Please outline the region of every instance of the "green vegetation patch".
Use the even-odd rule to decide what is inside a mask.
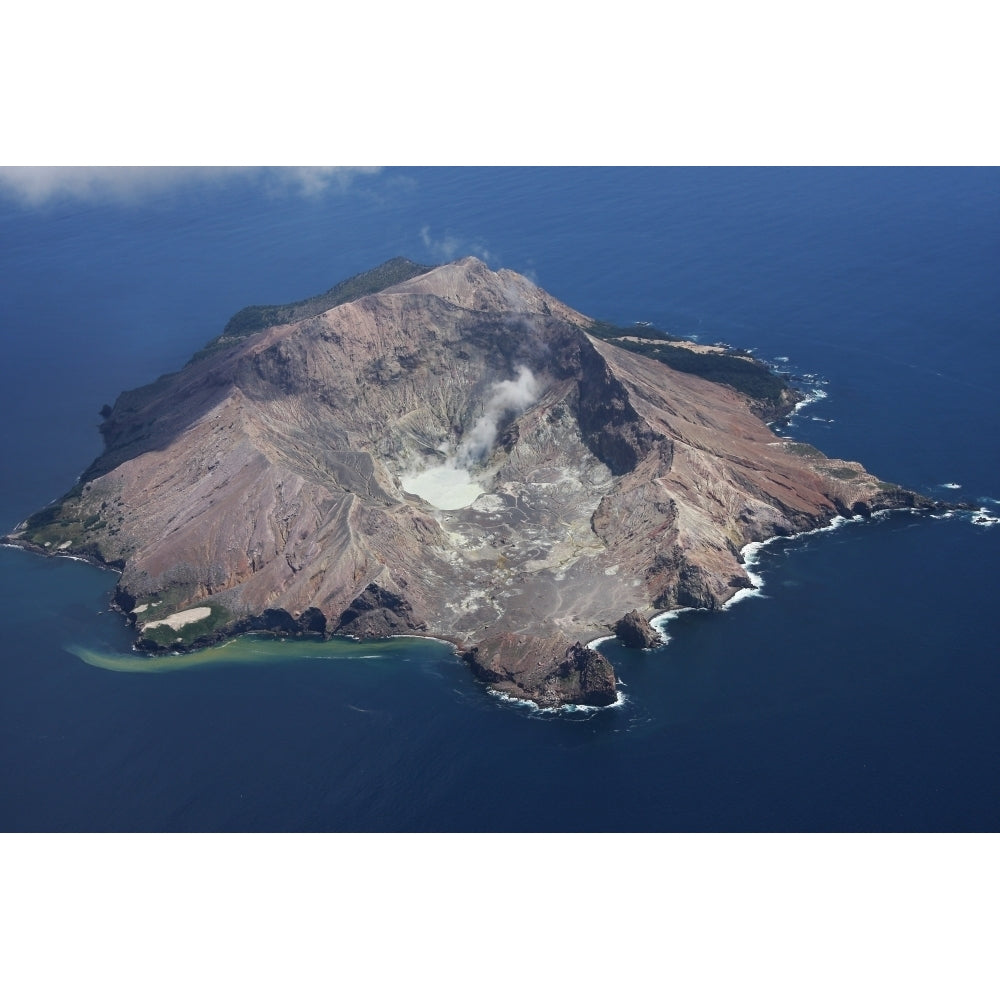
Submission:
[[[727,385],[749,397],[775,407],[783,403],[790,387],[787,379],[774,373],[763,363],[745,353],[729,349],[709,352],[698,352],[676,345],[680,339],[650,326],[641,325],[622,327],[603,321],[593,322],[588,332],[599,339],[613,342],[617,346],[636,354],[656,360],[675,370]],[[637,341],[625,338],[643,338]]]
[[[112,544],[113,553],[108,548],[109,539],[118,533],[121,519],[115,520],[117,512],[92,491],[89,485],[78,482],[65,496],[27,518],[21,531],[22,536],[28,541],[52,553],[66,551],[114,564],[121,554]]]
[[[857,470],[846,466],[828,468],[826,471],[829,475],[840,480],[849,481],[858,478],[860,474]]]
[[[402,257],[397,257],[373,269],[346,279],[322,294],[285,305],[258,305],[246,307],[235,314],[227,323],[222,334],[195,355],[192,361],[197,360],[234,341],[240,340],[269,327],[315,317],[332,308],[381,291],[432,270],[431,266],[421,265]]]
[[[141,633],[141,645],[148,648],[155,647],[168,648],[174,646],[187,646],[203,637],[211,635],[227,624],[233,618],[228,609],[216,604],[206,602],[198,606],[210,608],[210,615],[176,629],[169,625],[161,625],[145,629]],[[147,613],[150,618],[155,615],[154,621],[168,616],[158,608],[151,607]]]
[[[787,451],[800,457],[816,459],[826,459],[826,456],[818,449],[809,443],[786,441],[784,446]]]
[[[594,320],[587,331],[593,336],[602,340],[616,340],[627,337],[637,337],[652,340],[668,342],[676,342],[683,339],[644,323],[637,323],[631,326],[623,326],[602,320]]]
[[[165,625],[149,629],[143,631],[142,636],[143,643],[148,643],[163,647],[168,646],[174,643],[180,644],[182,640],[179,633],[170,627]]]
[[[82,483],[77,483],[64,497],[30,516],[25,523],[24,534],[27,539],[37,545],[45,547],[56,547],[67,541],[72,541],[75,545],[88,528],[95,527],[100,518],[83,517],[81,510]]]
[[[31,515],[27,520],[25,525],[24,534],[33,542],[44,545],[46,541],[51,542],[57,539],[65,539],[67,530],[73,523],[70,518],[65,512],[61,503],[55,503]]]

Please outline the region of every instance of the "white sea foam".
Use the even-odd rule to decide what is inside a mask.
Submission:
[[[961,489],[961,484],[952,482],[949,482],[941,484],[941,488],[951,489],[954,490]]]
[[[538,705],[533,701],[512,696],[506,693],[491,688],[487,688],[487,692],[492,696],[503,702],[522,706],[537,710],[540,710]]]
[[[734,593],[722,606],[722,610],[727,610],[731,607],[747,599],[756,597],[763,598],[767,598],[767,595],[762,592],[762,583],[753,587],[743,588]]]
[[[822,388],[814,387],[807,392],[802,400],[794,406],[792,413],[794,415],[799,413],[806,407],[829,397],[828,395]]]
[[[607,709],[620,708],[626,703],[627,697],[624,692],[618,690],[615,702],[605,706],[599,706],[572,704],[568,704],[552,707],[543,707],[533,700],[521,698],[487,687],[488,693],[505,703],[521,706],[529,709],[533,715],[586,714],[592,714]]]
[[[625,703],[625,696],[623,692],[619,691],[615,702],[608,706],[597,706],[570,704],[563,705],[556,708],[546,709],[539,709],[539,711],[568,715],[577,714],[590,715],[599,711],[603,708],[612,708],[619,707]]]
[[[102,569],[108,569],[114,572],[118,573],[122,572],[111,567],[106,567],[87,558],[63,552],[64,553],[56,553],[59,558],[80,562],[88,565],[95,566]]]
[[[763,592],[764,577],[754,569],[759,564],[760,554],[764,548],[779,540],[793,541],[816,534],[834,531],[848,523],[865,520],[860,514],[849,519],[837,514],[827,525],[786,536],[778,535],[759,541],[749,543],[742,548],[740,553],[746,573],[752,586],[738,591],[723,605],[723,611],[750,597],[767,597]]]
[[[686,608],[678,608],[663,612],[650,619],[649,624],[659,636],[663,645],[667,645],[671,641],[671,637],[667,629],[667,624],[677,618],[681,613],[700,609]],[[617,640],[617,636],[610,634],[595,638],[586,644],[587,648],[597,650],[600,645],[607,642]],[[652,652],[661,647],[652,647],[641,650],[641,652]]]
[[[653,617],[650,621],[650,625],[657,633],[665,646],[672,640],[668,630],[668,624],[677,619],[681,614],[698,609],[690,608],[676,608],[659,614]]]
[[[982,507],[971,516],[971,523],[981,526],[992,526],[1000,523],[1000,517],[990,512],[988,508]]]

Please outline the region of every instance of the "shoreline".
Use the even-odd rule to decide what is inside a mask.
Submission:
[[[489,695],[503,702],[530,709],[533,714],[546,715],[573,714],[577,713],[588,715],[607,710],[624,707],[628,700],[627,695],[619,689],[615,701],[607,705],[592,705],[568,702],[555,706],[543,706],[531,699],[518,697],[488,686],[485,687]],[[619,679],[615,687],[626,686]]]
[[[899,513],[928,517],[935,520],[952,518],[963,513],[969,514],[969,524],[989,527],[1000,523],[1000,515],[991,513],[987,507],[976,508],[969,504],[952,504],[935,501],[936,506],[930,509],[918,507],[887,507],[876,510],[866,517],[860,513],[850,517],[839,514],[834,515],[827,524],[786,535],[775,535],[759,541],[750,542],[741,547],[739,554],[752,586],[739,589],[716,610],[721,613],[746,600],[756,597],[766,597],[762,592],[766,579],[754,570],[759,561],[757,557],[767,547],[779,541],[793,542],[815,535],[837,531],[852,524],[864,524],[876,519],[883,519]],[[668,624],[687,612],[713,612],[709,607],[676,607],[658,613],[649,618],[649,624],[661,638],[661,646],[644,648],[643,652],[652,652],[672,642]],[[603,643],[618,639],[614,633],[596,637],[585,645],[594,650]],[[935,513],[941,507],[947,508],[943,513]]]
[[[763,596],[765,578],[756,570],[762,550],[780,540],[795,542],[808,536],[835,531],[852,523],[862,523],[898,512],[929,516],[934,519],[950,518],[964,512],[970,514],[970,523],[985,526],[1000,524],[1000,518],[986,507],[969,504],[928,500],[928,506],[884,507],[865,515],[860,513],[850,517],[835,513],[827,523],[788,535],[781,534],[744,544],[738,552],[751,586],[738,589],[715,610],[724,611],[753,596]],[[185,656],[221,649],[243,636],[260,636],[276,640],[293,639],[311,639],[323,646],[332,639],[350,640],[360,646],[372,641],[350,636],[328,635],[317,632],[290,633],[275,629],[249,628],[217,636],[213,641],[184,648],[160,651],[139,649],[134,643],[129,653],[115,654],[135,661],[137,670],[149,669],[138,664],[161,660],[172,663],[167,669],[178,669]],[[500,700],[529,707],[533,712],[551,714],[582,712],[588,714],[604,708],[622,707],[628,701],[621,689],[623,682],[616,676],[617,696],[612,704],[599,706],[568,702],[553,706],[544,706],[532,699],[519,697],[493,687],[486,681],[480,680],[487,692]],[[48,557],[59,557],[83,563],[121,575],[123,570],[90,556],[43,548],[27,540],[7,535],[0,539],[0,547],[17,549]],[[648,621],[665,647],[673,640],[668,626],[684,612],[712,610],[705,607],[675,607],[655,614]],[[466,643],[442,636],[394,633],[375,640],[423,640],[448,646],[454,657],[461,659]],[[594,637],[583,645],[595,651],[602,643],[618,638],[612,633]],[[122,615],[134,629],[129,614],[112,599],[109,608]],[[95,654],[82,659],[89,663],[99,654]],[[108,669],[128,669],[126,665]]]
[[[29,541],[8,534],[0,537],[0,548],[16,549],[49,558],[60,558],[83,563],[98,569],[114,573],[121,577],[122,569],[91,556],[53,549],[47,549]]]

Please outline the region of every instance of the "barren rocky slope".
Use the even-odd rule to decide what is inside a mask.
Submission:
[[[777,438],[736,390],[671,368],[590,335],[592,322],[513,272],[492,270],[471,257],[434,269],[402,267],[411,277],[370,294],[349,294],[248,316],[178,372],[120,397],[102,426],[106,449],[67,497],[24,522],[8,540],[44,550],[82,555],[122,569],[115,600],[137,625],[141,649],[189,647],[253,628],[372,637],[403,633],[454,640],[479,676],[497,690],[543,703],[610,703],[617,694],[608,660],[584,645],[636,608],[640,618],[678,605],[716,608],[749,582],[738,552],[748,542],[824,524],[835,514],[915,504],[913,494],[879,482],[855,463],[827,459],[815,450]]]

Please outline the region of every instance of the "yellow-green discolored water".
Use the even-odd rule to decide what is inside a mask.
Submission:
[[[245,635],[220,645],[188,652],[162,655],[145,655],[129,652],[100,650],[77,644],[67,644],[64,649],[85,663],[104,670],[129,673],[161,673],[202,668],[254,664],[275,664],[292,660],[316,660],[345,661],[393,659],[416,649],[440,648],[451,645],[440,640],[411,637],[399,637],[361,642],[349,639],[329,639],[305,638],[279,639],[262,635]]]

